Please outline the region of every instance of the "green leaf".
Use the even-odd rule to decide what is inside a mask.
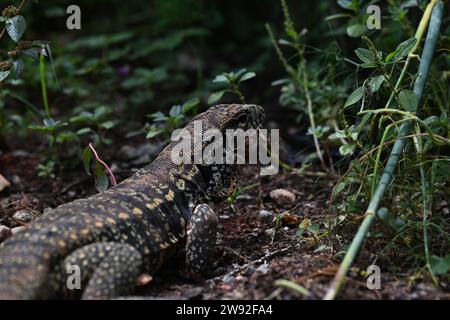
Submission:
[[[20,40],[26,29],[26,21],[24,17],[20,15],[18,15],[13,17],[6,20],[6,28],[7,32],[11,38],[14,42],[18,42]]]
[[[346,145],[342,145],[339,149],[340,154],[343,156],[352,155],[355,149],[355,145],[353,144],[344,144]]]
[[[163,122],[168,120],[168,117],[161,112],[159,111],[155,113],[150,115],[154,120],[154,121],[159,122]]]
[[[410,111],[414,111],[416,110],[418,105],[418,101],[416,96],[413,91],[406,89],[402,89],[399,94],[398,99],[399,97],[399,103],[405,110]]]
[[[3,70],[5,71],[0,71],[0,82],[6,79],[10,73],[12,71],[10,70]]]
[[[374,64],[375,62],[372,55],[371,51],[367,49],[363,48],[359,48],[355,50],[355,52],[356,54],[361,61],[367,63],[372,63]]]
[[[244,74],[239,80],[239,82],[243,82],[250,79],[255,77],[257,75],[253,72],[248,72]]]
[[[151,128],[148,132],[146,136],[146,139],[150,139],[157,136],[158,135],[164,132],[166,130],[162,129]]]
[[[348,184],[346,180],[345,180],[343,181],[342,181],[336,186],[334,190],[333,195],[336,195],[340,193]]]
[[[216,79],[213,79],[213,83],[228,83],[228,78],[226,76],[222,75],[219,75],[214,78]]]
[[[408,55],[409,53],[416,43],[416,38],[411,38],[399,44],[395,51],[396,53],[394,57],[394,60],[400,60]]]
[[[100,192],[105,192],[108,187],[108,178],[104,169],[102,165],[97,162],[96,164],[94,173],[95,177],[95,185],[96,189]]]
[[[377,92],[380,88],[382,83],[383,83],[385,79],[384,75],[378,75],[380,76],[376,76],[371,79],[368,84],[371,91],[373,93]]]
[[[354,24],[352,24],[348,26],[346,30],[348,35],[355,38],[359,37],[365,33],[367,29],[365,25],[358,23]]]
[[[220,91],[212,93],[208,99],[208,104],[213,104],[220,100],[224,94],[226,92],[223,90],[221,91]]]
[[[90,132],[93,130],[90,128],[87,127],[79,129],[76,133],[78,135],[82,135]]]
[[[101,126],[103,128],[107,130],[111,129],[112,128],[116,125],[116,122],[114,121],[106,121],[102,123]]]
[[[276,80],[271,83],[272,86],[276,86],[285,84],[290,82],[292,80],[288,78],[284,78],[282,79]]]
[[[346,108],[356,103],[360,100],[362,99],[364,92],[364,87],[359,87],[353,91],[347,99],[344,105],[344,108]]]
[[[86,147],[83,152],[83,164],[85,171],[88,175],[91,175],[90,170],[90,164],[92,156],[92,155],[91,151],[89,147]]]
[[[325,21],[329,21],[341,18],[353,17],[351,16],[353,15],[341,13],[340,14],[336,14],[328,16],[325,19]]]
[[[193,109],[197,106],[198,106],[200,102],[199,98],[195,97],[194,97],[183,104],[182,109],[182,113],[185,114],[189,112],[189,111]]]
[[[442,257],[443,258],[434,255],[430,256],[430,263],[434,274],[445,274],[449,272],[450,270],[450,254],[446,255],[448,256]]]
[[[351,10],[358,10],[359,6],[359,2],[356,0],[338,0],[337,3],[341,8]]]

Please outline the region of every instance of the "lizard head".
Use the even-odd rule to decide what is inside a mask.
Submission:
[[[208,120],[211,126],[224,132],[227,129],[256,129],[260,128],[265,118],[265,116],[263,108],[257,105],[247,104],[223,104],[221,105],[216,105],[210,108],[203,114]]]
[[[216,129],[222,134],[223,140],[224,147],[227,139],[226,132],[241,129],[240,133],[245,132],[249,133],[250,129],[258,129],[262,126],[265,117],[263,108],[257,105],[243,104],[230,104],[228,105],[217,105],[212,107],[205,112],[196,117],[194,120],[201,120],[203,124],[203,128],[204,132],[210,129]],[[223,163],[202,164],[198,166],[202,174],[203,180],[206,186],[206,195],[209,201],[218,202],[223,200],[230,196],[237,186],[239,175],[239,168],[242,164],[237,162],[236,157],[233,163],[226,162],[226,148],[223,148],[222,154],[224,161]],[[203,143],[202,149],[206,151],[207,146],[211,144],[213,138],[207,139]],[[232,151],[237,154],[238,142],[237,137],[232,147]],[[245,149],[248,151],[249,138],[245,138]]]

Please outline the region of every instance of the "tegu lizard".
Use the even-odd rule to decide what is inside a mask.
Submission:
[[[225,199],[231,194],[237,185],[239,164],[173,164],[171,153],[178,142],[172,141],[153,162],[113,188],[85,199],[80,199],[60,206],[45,213],[23,231],[4,242],[0,249],[0,299],[38,299],[63,298],[105,299],[129,295],[135,293],[137,280],[141,274],[153,274],[171,257],[186,248],[186,268],[190,275],[201,276],[211,265],[215,246],[218,218],[210,205]],[[194,121],[201,121],[204,131],[214,128],[224,133],[226,129],[256,129],[261,126],[264,116],[263,108],[256,105],[231,104],[214,106],[194,118],[185,128],[190,133],[194,132]],[[79,269],[81,289],[68,290],[67,281],[73,266]],[[203,140],[200,147],[205,148],[208,142]]]

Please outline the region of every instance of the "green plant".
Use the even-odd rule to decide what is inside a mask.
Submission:
[[[287,39],[277,40],[270,25],[266,24],[267,32],[277,55],[288,77],[273,81],[272,86],[281,86],[280,105],[289,107],[299,112],[298,122],[304,114],[308,117],[309,125],[307,132],[313,139],[315,150],[315,154],[324,170],[333,170],[333,163],[327,165],[326,161],[328,146],[326,145],[327,139],[333,131],[338,131],[337,118],[339,103],[344,96],[347,86],[345,80],[339,83],[335,75],[341,60],[339,50],[334,43],[325,50],[313,49],[314,53],[318,53],[314,61],[307,61],[307,51],[310,47],[305,44],[306,28],[299,33],[295,28],[288,7],[285,0],[280,0],[284,18],[284,33]],[[288,59],[281,46],[287,47],[287,51],[293,52],[292,57]],[[327,155],[331,162],[331,157]],[[312,156],[307,158],[312,160]]]
[[[149,125],[149,128],[147,133],[146,138],[149,139],[153,138],[161,134],[167,134],[178,128],[187,121],[187,116],[191,113],[195,114],[200,101],[198,98],[193,98],[181,105],[176,105],[172,106],[168,114],[166,115],[162,112],[156,112],[147,116],[153,119],[153,123]]]
[[[441,145],[450,145],[450,140],[435,134],[425,121],[415,115],[423,99],[425,87],[441,24],[444,4],[440,1],[432,0],[427,7],[417,30],[415,37],[400,44],[395,51],[385,57],[373,44],[368,38],[363,38],[369,49],[357,49],[356,53],[363,63],[362,68],[375,68],[379,73],[378,77],[382,76],[386,86],[390,92],[385,107],[381,109],[365,110],[363,101],[359,114],[369,120],[367,114],[373,117],[372,125],[385,128],[378,146],[373,172],[370,176],[370,182],[369,203],[363,220],[345,256],[329,290],[324,299],[334,299],[342,285],[348,271],[377,214],[400,231],[398,221],[388,217],[385,209],[378,209],[382,200],[392,182],[399,160],[410,163],[412,158],[402,160],[402,154],[407,144],[407,139],[412,133],[417,162],[413,167],[418,171],[420,184],[418,188],[421,195],[423,242],[425,263],[432,278],[436,284],[435,275],[430,261],[428,230],[428,220],[433,196],[428,192],[429,186],[427,175],[427,167],[424,162],[424,146]],[[415,53],[428,25],[429,29],[420,61],[418,73],[420,76],[415,80],[413,92],[401,87],[404,83],[404,79],[411,59],[415,58]],[[385,146],[386,138],[390,131],[394,131],[394,144],[387,158],[383,173],[379,175],[382,152]],[[387,65],[392,62],[397,62],[406,57],[407,58],[395,84],[392,80],[393,68],[391,73],[387,73]],[[348,98],[345,107],[349,106],[364,99],[365,86],[356,89]],[[382,117],[375,117],[379,114],[387,114],[386,118]],[[392,123],[388,125],[384,124],[388,119]],[[425,129],[425,133],[421,131],[420,125]],[[391,108],[393,102],[397,103],[395,107]],[[400,119],[394,118],[401,115]]]
[[[85,170],[88,175],[91,175],[91,166],[94,166],[93,172],[95,179],[95,186],[98,191],[101,192],[105,191],[108,187],[108,175],[110,179],[112,187],[117,185],[116,179],[113,173],[107,164],[99,157],[97,152],[90,142],[89,145],[84,149],[83,154],[83,163]]]
[[[223,96],[226,92],[232,93],[237,96],[241,103],[245,103],[245,98],[240,89],[240,84],[253,78],[257,75],[253,72],[248,72],[245,68],[235,72],[223,73],[216,76],[213,82],[219,84],[223,89],[212,93],[208,99],[208,104],[213,104],[218,102]]]

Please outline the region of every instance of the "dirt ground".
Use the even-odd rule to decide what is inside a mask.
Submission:
[[[211,275],[203,281],[193,282],[183,278],[178,272],[178,262],[174,261],[156,275],[150,283],[140,290],[140,294],[163,299],[320,299],[325,293],[339,264],[341,246],[335,243],[332,232],[323,238],[317,239],[308,235],[300,238],[296,235],[298,224],[306,218],[322,226],[334,215],[329,209],[329,200],[333,182],[311,177],[300,176],[294,172],[259,178],[257,168],[244,168],[241,177],[241,186],[258,184],[252,188],[240,194],[232,205],[225,203],[215,206],[220,218],[219,231],[214,269]],[[92,179],[77,172],[65,172],[62,181],[38,178],[34,169],[40,160],[30,152],[22,150],[0,153],[0,172],[11,182],[11,186],[0,194],[0,224],[13,228],[23,224],[10,217],[20,210],[28,210],[36,219],[47,208],[95,193]],[[449,299],[450,293],[435,287],[427,279],[411,279],[407,270],[388,272],[382,271],[384,267],[389,270],[390,266],[381,266],[381,290],[368,290],[363,272],[372,261],[372,247],[367,242],[338,298],[345,299]],[[275,285],[275,281],[281,279],[290,280],[308,289],[309,297]],[[125,178],[137,169],[118,159],[113,165],[119,181]],[[294,195],[296,200],[276,201],[269,192],[281,188]],[[350,241],[353,232],[344,237]]]

